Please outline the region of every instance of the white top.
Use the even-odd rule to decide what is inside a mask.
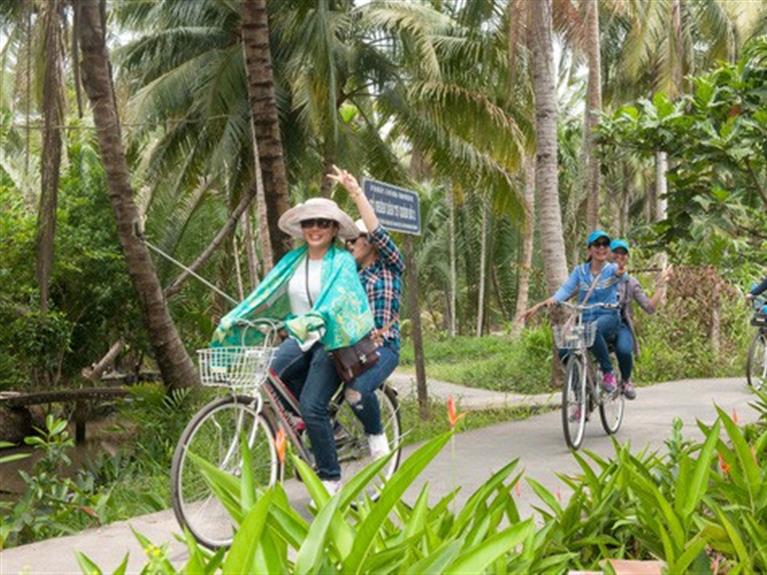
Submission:
[[[312,302],[316,302],[321,292],[322,259],[316,260],[308,259],[308,270],[307,266],[307,257],[304,257],[296,268],[288,284],[288,295],[292,313],[296,315],[303,315],[312,309],[307,292],[307,277],[308,279],[308,293],[311,297]],[[303,352],[309,350],[320,337],[319,332],[312,332],[305,342],[299,345]]]

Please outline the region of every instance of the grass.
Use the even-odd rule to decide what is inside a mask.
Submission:
[[[433,378],[467,386],[498,391],[528,394],[543,393],[549,391],[552,345],[551,334],[548,328],[541,327],[526,330],[520,338],[514,340],[504,336],[487,336],[480,338],[465,336],[450,338],[428,337],[424,343],[427,375]],[[403,345],[400,365],[406,369],[413,370],[413,355],[412,346],[407,342]]]
[[[434,400],[430,400],[430,419],[425,421],[420,419],[416,400],[405,399],[400,401],[401,422],[404,436],[403,445],[408,445],[424,441],[450,429],[445,403]],[[534,415],[553,409],[549,407],[531,406],[519,406],[467,411],[458,426],[460,432],[468,431],[511,421],[523,420]],[[461,413],[460,403],[456,410]]]

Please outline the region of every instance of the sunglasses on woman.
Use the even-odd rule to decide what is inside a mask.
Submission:
[[[601,239],[596,241],[591,244],[592,247],[607,247],[610,245],[610,241],[606,239]]]
[[[346,244],[347,248],[350,248],[354,246],[357,241],[361,238],[363,238],[367,239],[367,235],[366,234],[362,234],[356,238],[352,239],[346,240]]]
[[[327,219],[321,218],[314,218],[310,219],[302,220],[300,223],[302,229],[309,229],[315,227],[321,229],[328,229],[335,223],[334,220]]]

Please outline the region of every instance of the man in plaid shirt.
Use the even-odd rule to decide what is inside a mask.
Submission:
[[[345,390],[346,398],[365,428],[373,459],[389,454],[390,447],[381,422],[380,409],[375,392],[398,365],[400,346],[399,317],[402,283],[401,278],[405,267],[402,255],[390,236],[382,226],[354,176],[334,166],[334,172],[328,176],[343,186],[357,206],[361,216],[357,223],[361,235],[345,243],[357,262],[361,282],[366,290],[375,321],[376,329],[373,337],[379,342],[379,360],[349,384]]]

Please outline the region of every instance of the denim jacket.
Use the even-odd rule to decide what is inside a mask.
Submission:
[[[591,274],[591,264],[587,262],[575,267],[566,281],[554,294],[553,299],[558,303],[564,302],[577,293],[577,303],[582,303],[590,289],[595,278]],[[626,275],[617,276],[618,265],[612,263],[608,263],[603,266],[595,287],[586,304],[608,303],[613,304],[618,304],[618,287]],[[584,312],[584,320],[591,321],[602,315],[618,313],[614,310],[598,308]]]

